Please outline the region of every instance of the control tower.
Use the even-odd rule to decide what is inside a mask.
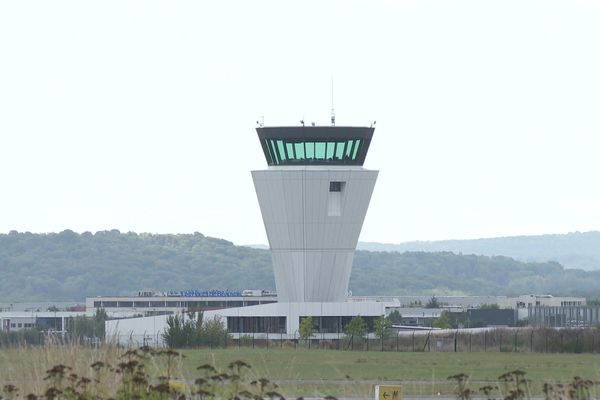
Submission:
[[[295,127],[258,127],[257,132],[269,169],[252,171],[253,179],[270,246],[279,302],[342,302],[346,300],[354,253],[379,171],[363,169],[363,164],[375,129],[371,127],[299,126]]]

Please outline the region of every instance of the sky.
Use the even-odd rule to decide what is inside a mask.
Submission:
[[[51,1],[0,1],[0,232],[35,232],[119,230],[158,233],[201,233],[243,244],[268,243],[249,171],[267,167],[254,128],[261,117],[267,125],[298,125],[300,120],[328,125],[333,100],[337,125],[377,125],[365,166],[380,172],[360,240],[393,243],[415,240],[456,239],[600,230],[600,50],[600,2],[577,0],[461,1],[455,0],[151,1],[147,0]]]

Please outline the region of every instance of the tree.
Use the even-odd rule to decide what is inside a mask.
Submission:
[[[355,337],[364,338],[367,333],[367,325],[364,319],[359,316],[354,316],[350,321],[344,328],[344,334],[350,338],[351,341]]]
[[[101,340],[105,338],[105,323],[108,319],[108,315],[104,309],[98,309],[93,317],[88,317],[84,315],[76,316],[70,320],[67,326],[67,331],[73,339],[77,339],[82,341]]]
[[[225,346],[230,337],[220,317],[216,316],[205,321],[203,317],[203,313],[199,312],[195,315],[191,313],[186,318],[185,314],[169,316],[167,319],[167,327],[163,335],[163,338],[169,348],[178,348],[202,346]]]
[[[301,319],[299,329],[300,339],[305,340],[307,340],[311,338],[314,334],[314,329],[313,320],[312,316],[308,316]]]
[[[427,303],[426,302],[425,308],[439,308],[440,306],[438,299],[434,296],[433,295]]]
[[[451,327],[449,315],[448,311],[443,311],[437,319],[433,321],[432,326],[436,328],[445,329],[450,329]]]
[[[382,340],[389,336],[390,331],[392,326],[392,322],[389,317],[384,316],[386,315],[381,315],[380,317],[375,320],[375,334],[378,338]]]
[[[166,321],[167,327],[163,335],[163,339],[169,348],[177,348],[186,347],[189,343],[190,337],[190,333],[188,329],[186,329],[186,322],[183,315],[176,314],[168,317]]]
[[[392,324],[396,324],[398,325],[402,324],[402,316],[399,312],[398,310],[394,310],[388,315],[388,319],[390,320]]]

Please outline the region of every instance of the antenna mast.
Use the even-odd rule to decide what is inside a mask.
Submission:
[[[335,126],[335,120],[334,101],[334,89],[333,74],[331,77],[331,125],[334,126]]]

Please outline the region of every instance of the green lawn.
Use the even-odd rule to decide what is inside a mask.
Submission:
[[[395,381],[403,384],[405,393],[424,395],[450,394],[453,388],[446,377],[463,372],[471,377],[470,387],[476,389],[484,385],[484,381],[490,381],[497,385],[497,378],[503,373],[517,369],[523,370],[532,381],[532,391],[539,394],[543,382],[569,382],[575,375],[600,382],[600,356],[593,354],[551,354],[529,353],[437,353],[377,352],[295,349],[243,349],[196,350],[185,350],[184,369],[187,376],[193,376],[195,367],[208,362],[222,368],[234,360],[242,360],[252,365],[253,375],[257,377],[267,377],[272,380],[281,381],[282,391],[289,394],[300,395],[332,394],[337,396],[346,395],[360,396],[372,393],[373,384],[380,381]]]

